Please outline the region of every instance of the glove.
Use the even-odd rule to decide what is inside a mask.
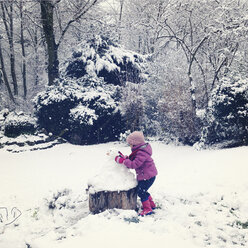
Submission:
[[[120,156],[116,156],[115,159],[116,162],[120,164],[122,164],[124,161],[126,159]]]

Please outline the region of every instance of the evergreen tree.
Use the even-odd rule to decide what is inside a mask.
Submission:
[[[222,143],[222,147],[230,147],[244,145],[248,145],[248,79],[241,79],[238,77],[229,77],[231,78],[224,77],[217,86],[212,92],[208,108],[207,117],[207,126],[203,130],[201,141],[206,145],[212,145],[218,143]]]
[[[35,102],[36,114],[38,118],[38,123],[41,128],[45,128],[49,132],[63,137],[72,143],[79,144],[91,144],[117,140],[122,132],[126,131],[126,123],[133,122],[139,124],[136,117],[139,115],[138,110],[130,117],[128,108],[137,109],[132,105],[125,104],[127,108],[123,111],[121,96],[124,96],[124,101],[129,99],[125,91],[128,80],[136,84],[141,81],[141,70],[139,62],[141,59],[138,54],[125,50],[107,38],[97,37],[87,42],[83,42],[80,47],[74,50],[72,55],[61,67],[61,77],[56,85],[51,86],[37,96]]]

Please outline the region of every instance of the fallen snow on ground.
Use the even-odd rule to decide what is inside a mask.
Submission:
[[[88,196],[86,191],[88,180],[98,174],[106,160],[106,151],[113,146],[125,154],[130,154],[130,148],[123,144],[115,143],[87,146],[77,146],[66,144],[62,144],[47,150],[19,153],[15,154],[0,150],[0,248],[31,248],[106,247],[159,247],[180,248],[184,247],[235,248],[248,247],[248,182],[247,178],[248,170],[248,147],[220,150],[211,150],[197,151],[190,147],[180,147],[170,146],[157,142],[152,142],[153,156],[159,172],[156,180],[150,191],[158,206],[154,215],[143,217],[137,217],[136,211],[112,209],[96,215],[90,214],[88,208]]]

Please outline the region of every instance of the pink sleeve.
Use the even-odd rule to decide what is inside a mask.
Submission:
[[[142,166],[146,159],[147,159],[145,155],[143,154],[141,153],[143,152],[138,152],[136,155],[135,159],[132,161],[129,159],[125,159],[124,164],[127,167],[131,169],[136,169],[141,166]]]

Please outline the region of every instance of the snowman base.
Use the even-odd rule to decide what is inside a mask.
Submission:
[[[137,208],[137,189],[136,187],[128,190],[118,191],[102,191],[96,192],[92,194],[90,192],[89,197],[89,209],[91,213],[96,214],[100,213],[108,209],[113,209],[113,208],[129,210],[136,210]]]

